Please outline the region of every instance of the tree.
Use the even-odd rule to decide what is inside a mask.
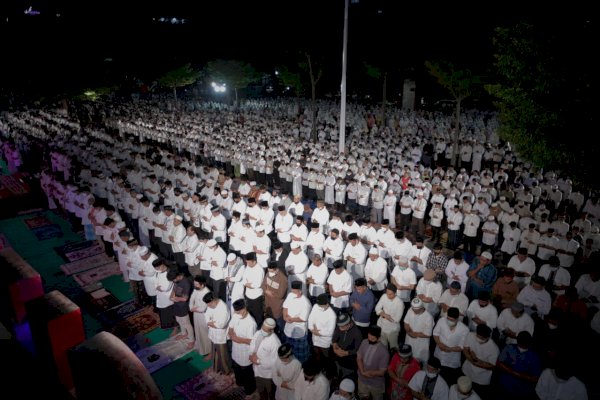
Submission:
[[[313,60],[311,55],[309,52],[305,52],[304,55],[306,59],[306,62],[301,62],[300,67],[309,74],[311,85],[311,113],[312,117],[311,132],[311,136],[313,143],[317,143],[317,132],[316,128],[317,118],[316,90],[316,87],[323,73],[322,64]]]
[[[496,29],[494,38],[495,64],[497,71],[497,82],[486,86],[487,91],[495,97],[501,123],[499,133],[502,139],[510,142],[520,157],[538,166],[567,175],[577,183],[584,183],[591,187],[597,186],[596,161],[600,155],[597,146],[589,146],[589,133],[595,131],[592,101],[591,69],[594,64],[591,58],[592,35],[584,21],[574,23],[552,24],[539,23],[535,25],[521,22],[509,27],[500,27]]]
[[[480,76],[474,75],[469,69],[456,69],[452,63],[446,62],[434,62],[426,61],[425,64],[429,73],[436,78],[438,83],[444,88],[448,90],[455,100],[455,119],[453,141],[452,164],[458,167],[458,162],[460,130],[461,105],[464,100],[474,94],[481,86],[482,80]]]
[[[233,88],[235,95],[235,105],[238,106],[238,90],[244,89],[250,84],[258,80],[260,76],[253,66],[244,62],[233,60],[215,60],[208,63],[205,68],[206,74],[211,80],[226,84],[231,88]]]
[[[172,88],[175,100],[177,100],[177,88],[186,86],[190,85],[194,83],[199,79],[201,75],[200,71],[193,69],[189,63],[185,65],[174,70],[169,71],[163,76],[158,80],[161,85],[165,87]]]
[[[293,88],[296,95],[297,101],[297,110],[298,116],[301,111],[300,100],[302,95],[304,95],[305,89],[300,72],[290,70],[287,66],[281,66],[276,69],[279,71],[279,76],[284,85]]]
[[[386,117],[387,89],[387,71],[384,71],[380,68],[371,65],[366,63],[364,63],[366,70],[367,75],[377,80],[382,80],[382,108],[380,120],[380,126],[383,127],[385,126]]]

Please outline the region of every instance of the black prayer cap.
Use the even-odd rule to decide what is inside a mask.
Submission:
[[[239,299],[232,303],[234,311],[239,311],[247,307],[244,299]]]
[[[329,303],[328,295],[325,293],[323,293],[317,296],[317,304],[320,305],[324,305]]]

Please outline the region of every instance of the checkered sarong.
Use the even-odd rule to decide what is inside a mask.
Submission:
[[[307,335],[303,336],[305,337],[299,338],[294,338],[286,337],[286,341],[292,348],[293,353],[296,359],[302,363],[308,359],[310,355],[310,349]]]

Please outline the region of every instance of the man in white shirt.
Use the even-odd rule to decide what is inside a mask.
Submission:
[[[208,334],[212,344],[211,351],[208,357],[205,357],[205,360],[213,360],[213,367],[217,373],[231,374],[230,356],[227,349],[227,342],[228,326],[230,318],[229,310],[226,304],[220,299],[211,293],[207,293],[202,299],[207,305],[207,309],[205,313],[205,318],[209,329]]]
[[[276,361],[278,358],[278,350],[281,345],[279,338],[273,333],[276,326],[275,320],[271,318],[266,318],[262,325],[261,329],[257,330],[250,344],[251,352],[249,359],[252,363],[256,382],[256,393],[263,398],[271,399],[275,397],[275,386],[273,382],[273,378],[276,373],[275,368]]]
[[[295,400],[326,400],[329,398],[330,386],[328,379],[321,373],[322,367],[315,359],[306,360],[302,365],[302,372],[298,377],[293,386],[294,388]]]
[[[331,303],[337,314],[348,311],[349,305],[349,296],[352,291],[352,287],[353,281],[351,275],[346,270],[342,260],[338,260],[333,263],[334,269],[330,274],[327,280],[328,288],[329,286],[329,293],[331,296]]]
[[[515,280],[521,289],[526,286],[529,285],[531,278],[535,273],[536,269],[535,261],[528,254],[528,250],[525,246],[518,249],[517,254],[513,255],[508,262],[507,267],[515,270]]]
[[[490,293],[486,291],[482,291],[478,293],[478,299],[472,300],[467,310],[467,316],[469,323],[469,328],[471,332],[475,331],[478,325],[486,325],[492,329],[495,329],[497,324],[498,314],[497,309],[490,303]]]
[[[387,287],[384,295],[380,298],[375,307],[375,312],[378,316],[377,325],[382,329],[380,342],[389,349],[398,348],[398,338],[400,331],[400,325],[404,312],[404,304],[401,299],[397,296],[396,290],[396,286],[390,283]]]
[[[291,285],[294,281],[298,281],[302,283],[303,294],[306,294],[306,274],[308,267],[309,261],[306,253],[302,251],[302,245],[298,242],[291,242],[291,251],[285,261],[285,266],[288,276],[288,283],[289,289],[291,289]]]
[[[524,312],[524,305],[517,301],[512,303],[511,307],[503,310],[500,314],[497,321],[497,328],[500,334],[500,341],[506,344],[517,344],[517,335],[522,331],[528,331],[533,337],[535,324],[530,315]]]
[[[286,337],[286,341],[291,345],[295,356],[298,360],[304,362],[309,358],[310,352],[307,333],[308,329],[308,318],[312,308],[308,299],[303,295],[302,288],[302,283],[296,280],[292,285],[291,291],[286,298],[283,304],[283,317],[286,323],[284,329],[284,333]]]
[[[285,400],[295,400],[294,384],[298,378],[302,373],[302,367],[300,362],[294,357],[291,345],[286,343],[280,346],[278,350],[278,356],[275,360],[275,369],[273,375],[273,381],[277,389],[276,390],[275,398]]]
[[[411,345],[414,358],[424,364],[429,358],[430,339],[432,335],[434,326],[434,319],[430,313],[426,310],[422,300],[415,296],[411,302],[411,306],[404,318],[403,325],[406,333],[405,344]]]
[[[469,266],[464,260],[463,253],[457,250],[454,254],[453,258],[448,261],[448,264],[445,270],[445,273],[447,277],[447,282],[450,283],[456,281],[460,283],[462,292],[465,293],[466,288],[468,279],[467,273]]]
[[[341,259],[344,248],[344,243],[339,237],[339,230],[336,228],[331,229],[329,237],[325,241],[323,245],[324,257],[325,264],[326,264],[328,269],[332,269],[334,262]]]
[[[466,315],[466,311],[469,305],[469,300],[465,294],[461,290],[461,285],[459,281],[454,281],[450,283],[450,284],[448,289],[442,293],[439,302],[440,311],[441,311],[440,317],[445,317],[449,308],[454,307],[458,308],[462,319]]]
[[[416,372],[410,380],[408,386],[411,390],[414,398],[420,399],[443,400],[447,400],[448,398],[449,389],[445,380],[440,374],[441,368],[441,364],[439,359],[435,357],[430,357],[425,364],[423,370]]]
[[[358,278],[364,278],[364,266],[367,255],[366,249],[359,241],[358,234],[353,232],[347,236],[349,241],[345,247],[343,254],[343,258],[346,262],[346,267],[351,276],[353,281]]]
[[[557,362],[554,369],[548,368],[543,370],[537,382],[535,389],[537,396],[542,400],[588,400],[588,395],[586,385],[573,375],[573,365],[577,363],[573,357],[561,356],[560,362]]]
[[[323,365],[330,363],[330,351],[332,338],[336,325],[337,317],[329,303],[329,299],[327,293],[321,293],[317,298],[316,304],[313,306],[308,318],[308,328],[312,334],[313,351],[316,358]]]
[[[308,285],[308,296],[312,304],[316,303],[317,296],[326,292],[325,287],[329,272],[320,255],[315,254],[312,259],[312,262],[307,271],[306,276],[306,282]]]
[[[369,251],[368,258],[365,267],[365,279],[369,288],[373,293],[377,300],[383,293],[388,283],[387,276],[388,269],[386,261],[379,255],[379,250],[374,245]]]
[[[262,287],[265,272],[263,268],[258,265],[256,255],[253,251],[245,255],[246,266],[243,273],[242,282],[245,288],[245,295],[246,305],[248,310],[256,322],[262,324],[264,317],[264,293]]]
[[[428,259],[431,253],[430,249],[424,245],[424,240],[422,237],[417,237],[415,240],[415,244],[411,248],[411,252],[409,257],[410,265],[411,269],[415,272],[417,279],[423,276],[424,272],[425,272]]]
[[[205,295],[210,292],[209,288],[206,285],[206,278],[200,275],[195,277],[193,285],[194,289],[190,296],[189,305],[190,311],[193,315],[193,321],[195,337],[195,342],[194,349],[201,355],[205,356],[210,353],[211,343],[208,334],[209,329],[205,318],[205,314],[207,309],[207,305],[203,300]]]
[[[234,312],[228,327],[228,335],[232,342],[232,364],[236,382],[237,385],[243,387],[246,396],[252,395],[256,389],[256,381],[254,375],[253,363],[249,360],[253,352],[251,345],[254,336],[257,329],[257,325],[254,319],[247,310],[245,302],[242,298],[233,302],[233,308]]]
[[[490,387],[492,376],[499,354],[499,348],[491,339],[492,329],[485,325],[478,325],[476,331],[469,333],[464,345],[463,352],[465,360],[462,366],[462,372],[472,380],[475,391],[484,399],[490,398]]]
[[[466,339],[469,332],[468,327],[461,322],[458,308],[450,307],[445,318],[440,318],[435,325],[433,332],[433,337],[436,344],[434,355],[439,358],[442,366],[442,374],[447,382],[455,382],[460,374],[461,360],[461,356]]]
[[[404,256],[400,256],[399,258],[393,258],[396,265],[392,271],[391,276],[391,283],[397,287],[397,294],[401,301],[405,303],[410,303],[412,290],[416,288],[417,281],[415,272],[409,268],[409,262],[408,258]]]

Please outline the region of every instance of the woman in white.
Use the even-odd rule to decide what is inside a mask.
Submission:
[[[390,229],[395,229],[396,225],[396,210],[397,198],[393,191],[390,188],[384,198],[383,219],[389,219],[389,225]]]
[[[287,344],[282,344],[278,350],[278,357],[275,361],[273,376],[273,381],[276,387],[275,400],[295,400],[294,387],[293,383],[296,381],[302,370],[301,363],[294,357],[291,345]]]
[[[208,328],[205,316],[207,305],[203,300],[204,296],[210,291],[206,285],[206,277],[199,275],[194,278],[194,289],[190,297],[189,304],[190,310],[193,314],[193,318],[195,337],[196,339],[194,348],[202,355],[206,355],[210,353],[211,346],[211,342],[208,336]]]
[[[236,300],[244,298],[244,286],[242,282],[242,278],[245,270],[245,266],[241,258],[237,257],[235,253],[230,253],[227,257],[227,275],[225,279],[227,283],[227,303],[230,307]]]

